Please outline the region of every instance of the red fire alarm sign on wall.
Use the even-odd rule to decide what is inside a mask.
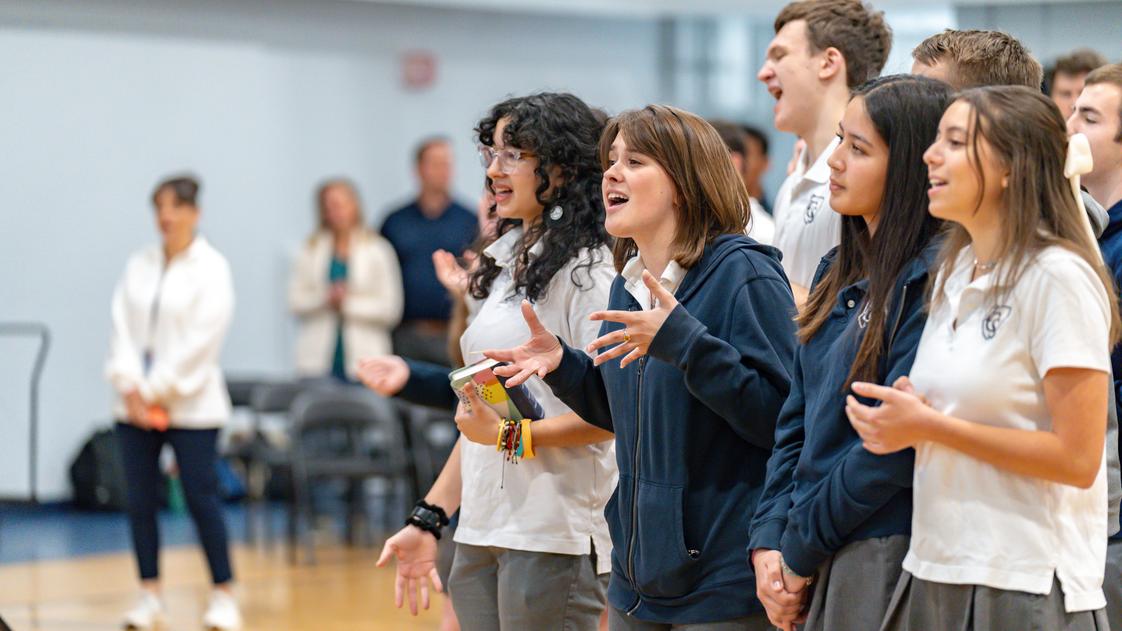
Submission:
[[[437,70],[437,64],[435,55],[428,51],[417,50],[419,51],[408,51],[402,55],[402,77],[404,86],[408,89],[418,91],[430,88],[435,82]]]

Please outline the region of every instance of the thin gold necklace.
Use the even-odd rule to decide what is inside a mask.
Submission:
[[[994,261],[986,263],[981,263],[976,257],[973,264],[976,271],[985,272],[989,272],[995,269],[998,261]]]

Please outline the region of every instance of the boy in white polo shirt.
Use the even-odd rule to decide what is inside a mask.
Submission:
[[[1082,133],[1088,138],[1094,163],[1092,172],[1084,176],[1083,182],[1089,194],[1108,209],[1109,223],[1099,238],[1099,245],[1105,261],[1112,272],[1116,282],[1122,281],[1122,63],[1100,67],[1087,75],[1084,91],[1077,97],[1074,112],[1067,122],[1069,134]],[[1116,533],[1108,543],[1106,574],[1104,585],[1107,602],[1107,613],[1112,628],[1122,629],[1122,533]],[[1116,397],[1122,384],[1122,347],[1115,347],[1112,353],[1113,386]],[[1117,528],[1117,518],[1113,515],[1114,521],[1110,526]]]
[[[775,125],[778,130],[793,133],[805,142],[805,149],[797,157],[795,169],[784,182],[776,197],[773,212],[776,223],[775,244],[783,253],[783,265],[799,305],[803,303],[821,257],[837,244],[840,236],[840,216],[829,208],[829,169],[825,162],[837,144],[837,127],[849,100],[850,90],[879,75],[890,51],[893,36],[882,14],[860,0],[803,0],[786,5],[775,21],[776,34],[767,50],[767,57],[757,76],[776,100],[774,109]]]

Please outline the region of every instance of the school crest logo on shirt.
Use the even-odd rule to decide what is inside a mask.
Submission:
[[[1002,324],[1007,321],[1012,311],[1011,307],[1004,305],[997,305],[986,314],[982,321],[982,335],[985,340],[989,340],[995,337],[997,331]]]
[[[871,315],[871,309],[869,303],[866,302],[862,310],[859,314],[857,320],[858,325],[860,329],[865,329],[870,321]]]
[[[816,216],[823,206],[824,205],[825,197],[817,194],[812,194],[804,213],[804,223],[809,225],[813,222]]]

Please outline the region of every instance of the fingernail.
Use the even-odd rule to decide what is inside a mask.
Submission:
[[[774,581],[772,587],[777,590],[782,587],[782,584],[778,581]]]

